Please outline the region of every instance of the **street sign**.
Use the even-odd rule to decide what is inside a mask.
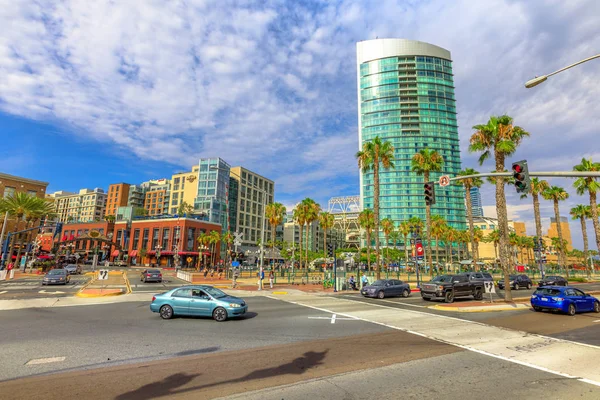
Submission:
[[[243,238],[243,232],[235,232],[234,235],[234,239],[237,241],[241,241]]]
[[[416,251],[417,259],[419,260],[423,260],[424,256],[424,249],[422,244],[420,240],[416,242],[415,248],[416,246]]]
[[[241,241],[235,240],[234,242],[234,246],[241,246],[242,242],[241,244]]]
[[[108,279],[108,275],[109,271],[104,269],[103,270],[99,270],[98,280],[106,280]]]
[[[450,178],[448,175],[444,175],[439,178],[439,185],[442,187],[448,186],[450,182]]]
[[[232,261],[232,267],[238,267],[240,266],[240,262],[238,261]]]
[[[484,283],[485,293],[496,293],[495,290],[495,286],[493,282],[491,281],[485,281]]]
[[[74,257],[78,260],[80,257],[81,256],[77,253],[76,252]]]

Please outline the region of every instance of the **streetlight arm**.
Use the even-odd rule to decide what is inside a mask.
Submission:
[[[552,76],[568,69],[596,58],[600,58],[600,54],[595,55],[560,69],[556,71],[549,74],[543,75],[539,77],[536,77],[526,82],[525,85],[526,88],[531,88],[540,84],[547,80],[548,77]]]

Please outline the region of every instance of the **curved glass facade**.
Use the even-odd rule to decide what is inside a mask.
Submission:
[[[435,150],[444,157],[442,173],[431,173],[431,180],[436,181],[442,175],[456,176],[461,168],[460,153],[451,59],[447,58],[414,54],[389,56],[390,49],[384,49],[384,57],[362,62],[359,55],[358,64],[360,144],[377,136],[392,143],[395,150],[395,169],[380,171],[380,218],[391,218],[397,224],[414,216],[425,220],[425,206],[423,184],[423,177],[411,171],[411,160],[415,153],[424,148]],[[464,189],[458,186],[441,187],[436,185],[436,203],[432,208],[432,215],[441,215],[455,228],[466,229],[465,216]],[[361,173],[361,200],[364,208],[373,208],[373,173]],[[434,49],[426,54],[448,52],[437,47],[418,42],[397,40],[391,43],[398,47],[417,44],[419,48],[430,46]],[[380,50],[364,49],[371,44],[381,47],[381,43],[376,40],[358,43],[364,52],[374,53]]]

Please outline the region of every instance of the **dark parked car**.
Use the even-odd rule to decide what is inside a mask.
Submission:
[[[479,300],[483,299],[484,287],[483,281],[470,281],[467,275],[463,274],[459,274],[457,275],[441,275],[436,277],[431,281],[422,285],[421,290],[421,295],[424,300],[433,300],[442,299],[448,303],[452,303],[456,297],[460,297],[473,296],[475,300]]]
[[[566,286],[568,285],[568,281],[564,278],[560,276],[546,276],[545,278],[539,281],[538,286]]]
[[[82,274],[82,268],[80,265],[74,264],[69,264],[64,267],[64,268],[67,272],[69,275],[78,274]]]
[[[361,294],[366,297],[376,297],[382,299],[386,297],[395,296],[410,297],[410,285],[399,280],[393,279],[384,279],[382,280],[378,280],[370,284],[363,287],[361,291]]]
[[[145,269],[141,274],[141,281],[144,282],[162,282],[162,274],[160,270],[158,269]]]
[[[571,287],[553,286],[545,286],[537,289],[531,297],[531,305],[535,311],[541,311],[545,309],[552,310],[557,310],[568,314],[572,316],[579,312],[593,311],[600,314],[600,301],[591,295],[587,294],[576,288]]]
[[[477,281],[482,282],[489,281],[493,282],[493,278],[491,274],[487,272],[465,272],[467,273],[462,273],[459,275],[466,275],[469,279],[471,281]]]
[[[530,278],[526,275],[522,274],[515,274],[509,276],[510,284],[511,288],[515,290],[522,288],[532,289],[533,283]],[[498,289],[504,289],[504,278],[501,278],[498,282]]]
[[[65,269],[53,269],[48,272],[45,276],[42,281],[42,285],[51,285],[56,284],[65,285],[70,282],[70,277]]]

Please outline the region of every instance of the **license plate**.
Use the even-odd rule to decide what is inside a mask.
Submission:
[[[547,301],[545,302],[550,301],[546,298],[541,298],[541,301]]]
[[[158,275],[152,275],[152,277],[158,277]]]

